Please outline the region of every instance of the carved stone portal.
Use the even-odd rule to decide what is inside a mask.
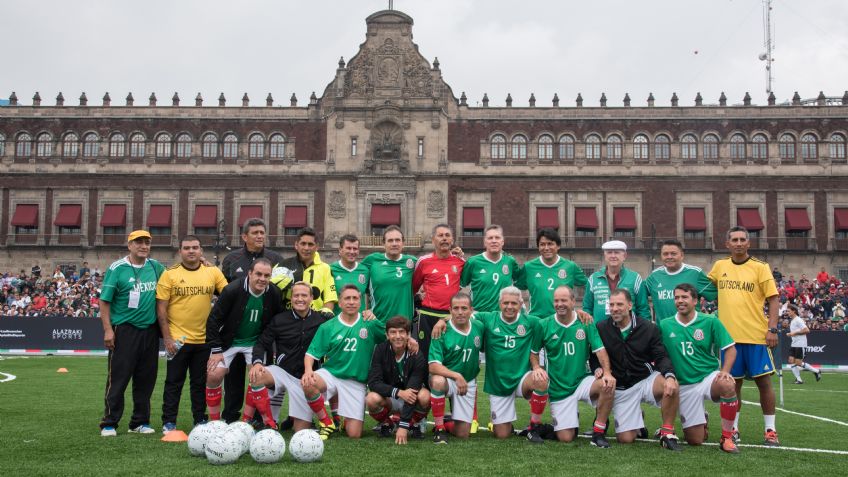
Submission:
[[[346,199],[344,191],[335,190],[330,193],[328,204],[328,214],[330,217],[335,219],[344,218],[346,214]]]

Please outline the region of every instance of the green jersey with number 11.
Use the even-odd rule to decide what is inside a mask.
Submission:
[[[450,370],[461,374],[467,382],[474,380],[479,373],[479,356],[482,345],[484,330],[484,326],[481,321],[471,320],[469,330],[464,333],[456,328],[452,322],[448,322],[447,328],[441,337],[431,340],[428,363],[440,363]]]
[[[604,348],[595,324],[585,325],[577,319],[576,312],[573,312],[573,321],[567,326],[561,323],[554,315],[540,321],[540,331],[537,335],[531,353],[538,354],[543,347],[546,352],[548,374],[550,381],[548,392],[552,401],[560,401],[572,395],[577,389],[584,378],[588,375],[587,362],[591,353],[595,353]]]
[[[484,347],[487,363],[485,370],[485,380],[484,391],[489,394],[500,396],[507,396],[512,394],[516,389],[522,378],[530,369],[529,358],[531,345],[539,324],[539,319],[531,315],[520,314],[513,322],[509,323],[503,320],[500,312],[483,312],[474,314],[474,319],[484,323]]]
[[[682,385],[699,383],[709,374],[719,369],[719,350],[723,350],[735,344],[733,340],[718,318],[713,315],[697,313],[695,318],[687,324],[682,324],[676,314],[673,318],[660,321],[659,326],[662,333],[663,343],[672,362],[678,382]]]
[[[515,259],[511,256],[503,253],[498,261],[494,262],[486,257],[484,252],[468,259],[463,268],[461,279],[461,286],[465,287],[470,285],[472,294],[472,304],[475,311],[482,312],[499,311],[499,294],[502,289],[513,284],[519,277],[521,270]]]
[[[324,323],[319,327],[306,353],[317,361],[326,357],[323,367],[336,378],[353,380],[366,384],[372,356],[375,346],[386,339],[384,325],[378,320],[364,321],[359,314],[354,324],[346,324],[339,316]]]

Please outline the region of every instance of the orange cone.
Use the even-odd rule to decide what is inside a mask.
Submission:
[[[57,370],[57,373],[68,373],[69,371],[68,372],[67,368],[62,367]]]
[[[167,433],[161,439],[162,442],[184,442],[188,441],[188,435],[183,431],[179,430],[175,430]]]

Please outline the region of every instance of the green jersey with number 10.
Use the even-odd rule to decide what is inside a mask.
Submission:
[[[507,396],[512,394],[516,389],[522,378],[530,369],[529,358],[531,345],[539,324],[539,319],[531,315],[520,314],[513,322],[509,323],[503,320],[500,312],[483,312],[474,314],[474,319],[484,323],[484,347],[487,363],[485,370],[485,380],[484,391],[489,394],[500,396]]]
[[[471,320],[469,330],[464,333],[456,328],[452,322],[448,322],[447,328],[441,337],[431,340],[428,363],[440,363],[450,370],[461,374],[467,382],[475,379],[479,373],[479,356],[482,346],[484,331],[484,326],[481,321]]]
[[[672,318],[660,321],[659,324],[662,334],[663,343],[672,362],[678,382],[682,385],[699,383],[709,374],[719,369],[719,350],[723,350],[735,344],[733,340],[718,318],[713,315],[697,313],[695,318],[687,324],[682,324],[676,315]]]
[[[590,355],[604,348],[595,324],[585,325],[578,319],[574,311],[573,320],[568,326],[561,323],[554,315],[540,321],[540,331],[535,338],[531,353],[538,354],[543,347],[546,352],[548,374],[550,381],[548,392],[552,401],[560,401],[572,395],[577,389],[582,381],[589,373],[587,366],[587,362]]]

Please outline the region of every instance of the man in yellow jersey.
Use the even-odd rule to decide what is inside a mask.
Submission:
[[[180,242],[180,262],[167,269],[159,279],[156,292],[158,321],[169,360],[164,388],[162,414],[163,434],[175,430],[180,400],[187,373],[190,373],[190,396],[194,424],[202,423],[207,419],[205,397],[206,368],[210,350],[206,342],[206,324],[210,311],[213,294],[220,293],[227,284],[224,274],[216,267],[204,266],[201,261],[203,251],[199,239],[192,235],[186,235]]]
[[[274,267],[271,283],[275,285],[283,292],[286,308],[291,308],[291,287],[293,283],[302,281],[312,285],[313,300],[310,307],[315,310],[325,309],[332,312],[338,300],[335,284],[330,266],[322,261],[317,251],[318,245],[316,232],[312,228],[306,227],[298,231],[295,247],[296,255],[285,259]]]
[[[777,327],[780,303],[771,268],[767,263],[752,257],[748,254],[750,245],[748,232],[744,227],[736,226],[728,230],[726,246],[732,252],[730,257],[718,260],[714,265],[708,276],[718,289],[718,313],[720,320],[736,343],[737,356],[730,373],[736,381],[736,391],[741,408],[741,391],[744,378],[753,379],[758,387],[765,426],[764,445],[779,446],[775,423],[775,395],[771,382],[771,375],[775,372],[771,349],[777,346]],[[734,441],[738,441],[738,411],[733,433]],[[767,303],[768,317],[763,314],[763,304]]]

